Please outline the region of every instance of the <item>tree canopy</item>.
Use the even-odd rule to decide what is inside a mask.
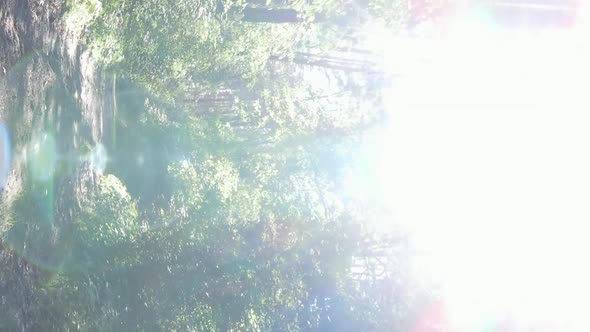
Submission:
[[[74,26],[85,46],[96,59],[113,94],[110,136],[103,139],[109,156],[106,169],[95,170],[89,162],[56,161],[55,174],[38,181],[28,175],[17,198],[3,201],[2,251],[0,281],[22,279],[18,287],[4,290],[0,303],[10,303],[6,317],[16,317],[23,330],[180,331],[389,331],[403,329],[413,304],[408,263],[402,260],[407,249],[402,235],[381,237],[368,231],[374,209],[347,196],[343,185],[360,137],[383,119],[381,86],[391,79],[360,41],[360,31],[369,22],[379,19],[395,30],[407,24],[407,4],[400,1],[327,0],[323,1],[259,0],[71,0],[63,21]]]

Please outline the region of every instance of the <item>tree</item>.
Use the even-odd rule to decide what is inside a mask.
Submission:
[[[86,162],[71,168],[57,160],[55,181],[38,184],[25,181],[24,190],[2,210],[3,225],[0,267],[1,306],[7,306],[7,321],[21,330],[93,330],[252,331],[391,330],[398,328],[407,307],[409,295],[399,290],[406,286],[407,263],[398,259],[405,246],[398,241],[375,239],[364,227],[369,211],[343,195],[341,183],[351,163],[353,147],[364,131],[381,119],[380,94],[375,87],[389,80],[368,51],[360,49],[354,38],[361,25],[376,17],[395,16],[388,1],[258,1],[161,0],[131,1],[108,0],[88,30],[87,41],[109,72],[116,72],[117,141],[110,142],[107,174],[97,174]],[[321,29],[343,30],[326,36]],[[327,84],[316,84],[313,79],[321,79]]]
[[[297,10],[291,9],[274,9],[255,7],[246,7],[242,12],[243,16],[243,20],[247,22],[253,22],[258,23],[262,22],[271,23],[298,23],[303,22],[303,18],[300,15]]]

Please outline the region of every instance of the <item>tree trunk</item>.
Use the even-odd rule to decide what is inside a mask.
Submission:
[[[325,55],[304,53],[298,52],[292,60],[284,57],[274,56],[269,57],[271,61],[292,62],[296,64],[323,68],[347,72],[358,72],[371,73],[378,72],[379,68],[372,62],[346,58],[342,57],[342,58]]]
[[[243,11],[243,21],[250,22],[254,22],[261,23],[259,22],[276,23],[297,23],[302,21],[297,10],[291,9],[274,9],[262,8],[246,7]]]

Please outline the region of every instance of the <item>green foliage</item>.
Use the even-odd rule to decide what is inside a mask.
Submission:
[[[93,250],[92,255],[99,256],[101,250],[111,250],[132,241],[137,231],[137,213],[136,205],[119,179],[112,175],[107,175],[99,178],[95,191],[82,200],[82,210],[77,224],[78,238],[84,245]]]
[[[61,230],[54,222],[54,206],[48,194],[52,188],[44,185],[37,185],[26,188],[18,193],[11,205],[6,207],[7,213],[3,213],[4,224],[7,229],[2,235],[2,240],[9,248],[35,263],[49,269],[54,269],[63,265],[70,251],[70,232],[66,229]]]
[[[389,1],[316,1],[110,0],[71,1],[65,20],[71,31],[86,32],[87,44],[105,67],[117,74],[115,100],[118,106],[113,130],[119,140],[110,142],[108,175],[100,176],[86,170],[67,179],[37,187],[29,185],[2,214],[8,229],[2,236],[11,253],[31,263],[27,271],[48,271],[22,287],[44,308],[31,308],[48,330],[165,331],[389,331],[397,327],[406,300],[402,292],[389,292],[397,280],[405,280],[401,272],[383,279],[367,280],[355,277],[354,266],[366,256],[377,257],[368,244],[373,242],[362,226],[369,212],[344,196],[341,184],[351,161],[355,138],[378,118],[379,94],[370,91],[383,79],[373,71],[348,70],[347,63],[359,64],[357,59],[338,58],[327,51],[376,14],[395,15]],[[244,6],[295,9],[304,21],[296,24],[247,23],[240,20]],[[408,268],[388,255],[397,272]],[[313,43],[327,39],[326,44],[311,52]],[[327,88],[314,79],[331,82]],[[27,297],[11,295],[10,302]],[[335,61],[342,66],[331,66],[325,61]]]
[[[406,0],[374,0],[369,3],[369,13],[375,17],[381,17],[385,21],[388,26],[397,31],[403,30],[409,22],[409,13],[411,6],[410,2]]]
[[[104,63],[115,65],[129,78],[153,92],[163,97],[179,96],[217,86],[229,79],[250,81],[255,80],[269,57],[274,54],[284,54],[298,41],[299,28],[282,26],[259,24],[246,24],[234,19],[228,19],[228,14],[218,11],[218,2],[209,0],[200,1],[194,0],[150,0],[129,2],[113,1],[106,1],[101,17],[91,26],[90,43]],[[235,4],[228,2],[225,8],[233,8]]]
[[[162,324],[162,328],[167,331],[180,332],[190,332],[213,331],[217,331],[216,325],[213,316],[213,311],[208,305],[197,305],[193,307],[184,307],[180,308],[180,312],[171,321],[167,321]]]
[[[64,20],[67,28],[76,35],[80,35],[83,31],[98,15],[101,10],[102,3],[98,0],[67,0],[66,13]]]

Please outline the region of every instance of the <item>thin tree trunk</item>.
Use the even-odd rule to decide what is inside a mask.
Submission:
[[[297,23],[302,21],[297,10],[291,9],[275,9],[261,8],[247,7],[242,11],[243,15],[243,21],[250,22],[255,22],[259,23],[263,22],[270,23]]]
[[[298,54],[291,60],[287,58],[274,56],[269,59],[271,60],[285,62],[292,62],[296,64],[316,67],[320,67],[328,69],[337,70],[347,72],[362,72],[371,73],[377,71],[377,70],[372,63],[365,63],[357,61],[352,60],[346,61],[336,61],[332,60],[328,57],[324,58],[320,56],[313,57],[303,56],[302,54]]]

